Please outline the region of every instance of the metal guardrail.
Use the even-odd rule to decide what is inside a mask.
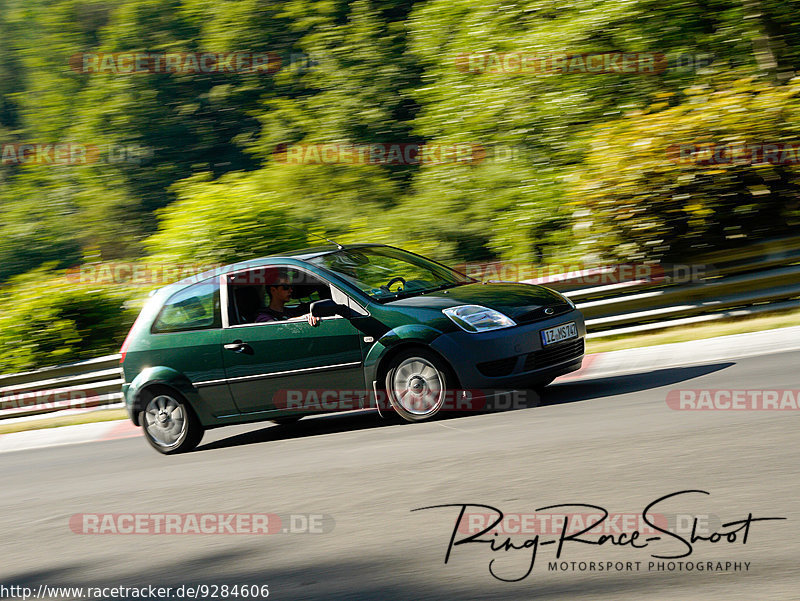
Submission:
[[[588,338],[594,338],[648,332],[703,322],[733,319],[755,314],[800,308],[800,236],[759,243],[731,251],[715,251],[695,258],[693,264],[703,266],[705,276],[688,283],[676,281],[668,269],[657,269],[658,277],[586,286],[594,279],[601,281],[614,267],[592,269],[528,282],[541,283],[564,293],[574,301],[587,318]],[[67,409],[122,407],[120,355],[110,355],[95,359],[23,373],[0,376],[0,419],[48,414]]]
[[[717,251],[697,256],[690,266],[678,266],[677,270],[686,273],[689,268],[697,268],[702,277],[693,277],[691,282],[675,281],[673,266],[656,266],[656,277],[637,279],[597,286],[587,286],[585,281],[604,277],[614,266],[548,278],[547,283],[540,280],[526,280],[532,283],[542,283],[567,295],[585,315],[589,339],[660,330],[703,321],[738,318],[757,313],[784,311],[800,307],[800,236],[760,243],[729,251]]]
[[[122,406],[122,392],[123,377],[120,365],[120,355],[117,354],[65,365],[45,368],[33,371],[0,376],[0,420],[4,419],[37,415],[45,416],[50,413],[70,409],[113,407]]]

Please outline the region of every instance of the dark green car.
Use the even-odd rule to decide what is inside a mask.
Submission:
[[[453,391],[536,389],[581,366],[584,350],[585,325],[581,314],[567,297],[541,286],[498,282],[482,283],[429,259],[387,245],[364,244],[318,248],[238,263],[164,287],[152,295],[133,326],[121,350],[126,407],[133,422],[142,427],[149,443],[163,454],[193,449],[207,428],[264,420],[288,423],[310,413],[375,406],[369,402],[384,394],[387,408],[410,422],[431,418],[445,407]]]

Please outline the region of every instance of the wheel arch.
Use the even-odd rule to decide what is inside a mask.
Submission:
[[[197,405],[198,396],[196,390],[189,380],[182,374],[173,369],[164,367],[156,367],[146,369],[136,376],[132,382],[126,399],[129,409],[129,414],[133,423],[137,426],[141,426],[139,414],[144,408],[146,401],[150,400],[153,391],[159,388],[172,391],[180,395],[199,420],[200,416]]]
[[[383,382],[389,367],[395,358],[406,351],[410,351],[416,348],[423,349],[439,358],[448,370],[448,375],[452,377],[454,387],[458,387],[459,383],[458,374],[448,359],[438,351],[424,341],[423,340],[405,340],[390,347],[386,351],[379,359],[376,365],[375,372],[375,379],[378,383],[379,388],[383,388]]]

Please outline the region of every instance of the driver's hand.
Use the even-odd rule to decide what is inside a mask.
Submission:
[[[307,320],[309,324],[313,327],[315,327],[319,324],[320,318],[315,316],[310,313],[307,316]]]

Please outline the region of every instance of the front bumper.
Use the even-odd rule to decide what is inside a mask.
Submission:
[[[585,324],[583,316],[577,309],[556,317],[510,328],[481,333],[454,332],[443,335],[432,341],[431,347],[443,356],[455,370],[461,387],[467,389],[510,389],[529,388],[580,368],[584,354]],[[578,331],[578,338],[543,347],[539,331],[574,320]]]

